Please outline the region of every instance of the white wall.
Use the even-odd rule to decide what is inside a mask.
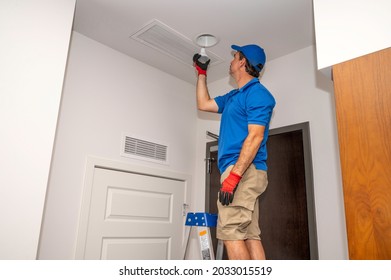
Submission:
[[[67,56],[75,6],[75,0],[39,0],[33,1],[25,0],[23,1],[1,1],[0,6],[0,131],[0,226],[0,259],[32,259],[36,258],[51,158]]]
[[[391,19],[390,15],[391,7],[391,1],[387,0],[313,0],[314,10],[317,56],[318,69],[322,69],[357,57],[390,47],[391,45]]]
[[[193,175],[195,167],[196,123],[196,111],[194,93],[194,86],[182,81],[111,49],[74,31],[72,39],[59,120],[46,206],[39,253],[39,259],[73,259],[75,249],[86,160],[88,156],[93,156],[121,162],[162,169]],[[120,151],[122,132],[128,132],[137,137],[154,140],[169,145],[170,165],[165,165],[127,158],[120,156]]]
[[[276,128],[303,122],[310,121],[310,126],[315,196],[315,203],[317,224],[319,255],[320,259],[348,259],[343,202],[336,123],[335,117],[333,87],[332,82],[323,75],[316,71],[314,47],[309,47],[272,61],[268,62],[263,76],[261,80],[264,84],[275,96],[277,103],[270,128]],[[195,185],[205,186],[205,169],[204,165],[205,151],[205,143],[214,140],[204,136],[207,130],[219,134],[219,119],[216,115],[208,113],[199,113],[197,144],[197,172],[195,178]],[[226,92],[231,89],[230,80],[226,78],[209,85],[210,94],[214,97]],[[204,205],[203,197],[196,202],[199,209],[203,209]]]
[[[206,129],[218,134],[219,118],[217,114],[200,113],[196,111],[194,85],[187,84],[98,43],[74,32],[64,90],[42,233],[39,259],[72,259],[74,255],[86,157],[91,155],[119,161],[177,171],[192,175],[193,183],[191,211],[204,211],[205,183],[205,143],[213,140],[205,135]],[[310,47],[269,62],[262,80],[275,96],[278,104],[270,128],[275,128],[307,121],[310,123],[319,253],[321,259],[347,259],[347,246],[335,119],[332,82],[316,71],[314,48]],[[169,167],[161,165],[119,157],[120,138],[123,131],[169,143],[173,150]],[[228,78],[209,84],[211,95],[215,96],[230,90],[232,86]],[[197,258],[197,250],[192,250],[188,257]],[[190,246],[194,249],[196,245],[193,237]]]
[[[42,232],[39,258],[72,259],[75,246],[86,156],[91,155],[127,162],[156,167],[158,165],[119,157],[120,134],[124,131],[169,143],[172,151],[170,166],[158,167],[194,175],[192,210],[203,210],[205,182],[204,165],[205,141],[212,141],[205,136],[206,129],[218,134],[218,116],[195,112],[194,87],[99,44],[74,32],[60,115]],[[0,258],[17,259],[34,259],[36,252],[60,97],[75,0],[37,0],[33,1],[1,1],[0,16],[0,124],[1,130],[0,159],[0,208],[2,229],[0,233]],[[331,81],[315,72],[314,50],[310,47],[268,63],[263,81],[274,94],[278,102],[272,124],[273,128],[310,120],[313,157],[319,250],[321,259],[347,259],[347,250],[333,98]],[[371,42],[368,52],[390,46],[389,19],[390,2],[386,0],[368,1],[328,1],[314,0],[317,40],[318,69],[361,54],[367,42]],[[227,78],[210,85],[212,95],[232,89]],[[326,33],[320,37],[320,29]],[[348,15],[359,18],[340,17]],[[338,20],[332,22],[330,15]]]

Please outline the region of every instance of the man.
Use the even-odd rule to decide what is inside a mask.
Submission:
[[[233,90],[226,94],[212,99],[209,94],[207,84],[207,68],[210,61],[203,63],[199,61],[200,55],[196,53],[193,58],[195,68],[198,74],[196,89],[197,105],[199,110],[218,113],[222,113],[220,128],[218,151],[218,164],[221,175],[221,186],[217,203],[218,213],[217,238],[224,241],[229,259],[266,259],[264,250],[260,239],[259,216],[259,197],[265,190],[267,186],[266,160],[267,156],[266,144],[269,131],[269,125],[275,104],[275,100],[272,95],[259,81],[258,77],[266,61],[266,57],[263,49],[256,45],[250,45],[242,46],[232,45],[232,49],[236,51],[230,65],[230,74],[236,82],[238,88]]]

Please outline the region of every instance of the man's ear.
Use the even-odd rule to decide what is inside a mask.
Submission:
[[[241,68],[243,65],[245,68],[246,64],[246,58],[243,57],[243,58],[239,60]]]

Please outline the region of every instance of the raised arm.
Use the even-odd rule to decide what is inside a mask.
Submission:
[[[202,111],[213,112],[218,112],[218,106],[214,99],[211,99],[209,94],[207,85],[206,80],[206,75],[199,74],[198,76],[196,88],[197,104],[198,109]]]

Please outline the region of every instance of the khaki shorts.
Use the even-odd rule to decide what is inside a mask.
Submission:
[[[243,175],[234,195],[233,202],[227,206],[224,206],[217,200],[218,213],[217,238],[221,240],[244,240],[251,239],[260,240],[259,215],[259,197],[266,189],[268,183],[266,170],[257,170],[252,163]],[[228,175],[233,167],[233,165],[227,168],[221,176],[221,182],[223,182]]]

